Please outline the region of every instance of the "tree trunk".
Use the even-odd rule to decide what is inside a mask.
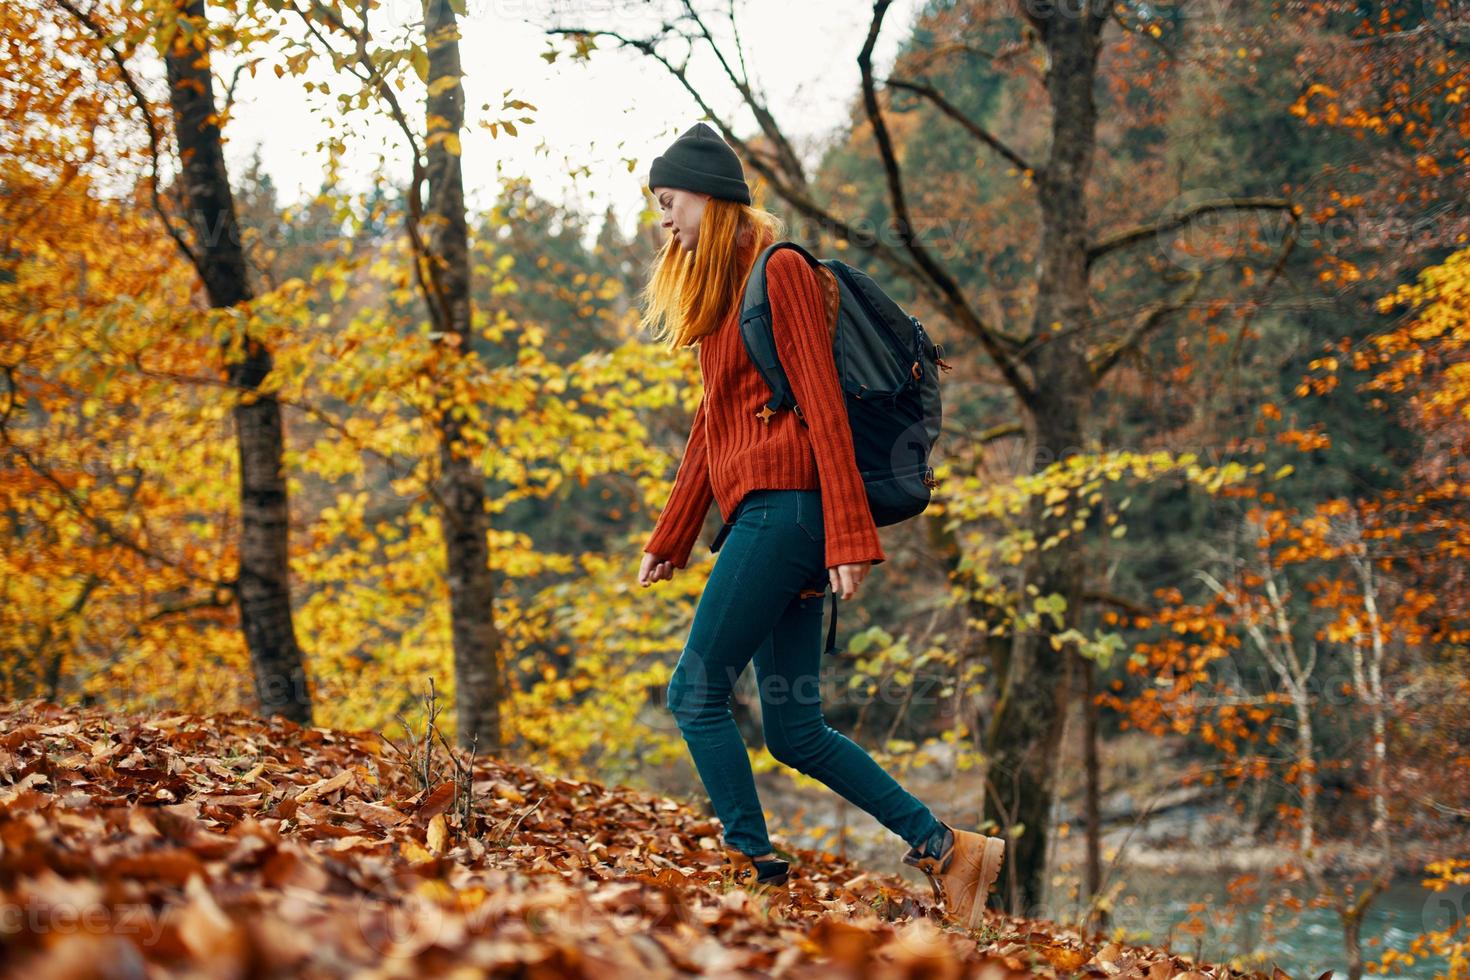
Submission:
[[[238,390],[250,392],[233,410],[239,458],[241,523],[236,593],[262,715],[279,715],[306,726],[312,722],[312,703],[303,655],[295,635],[290,600],[287,485],[282,468],[283,432],[280,405],[273,396],[255,391],[272,368],[271,353],[256,340],[246,337],[243,356],[227,363],[228,381]],[[192,256],[213,308],[230,308],[253,299],[215,113],[204,0],[175,0],[177,15],[197,25],[192,34],[176,33],[165,59],[182,172],[180,178],[194,240]]]
[[[1083,341],[1090,318],[1086,189],[1095,146],[1096,108],[1093,97],[1099,36],[1106,14],[1090,6],[1057,8],[1032,19],[1049,53],[1046,81],[1052,113],[1049,158],[1038,179],[1041,235],[1033,338],[1039,341],[1024,361],[1035,382],[1024,420],[1030,470],[1038,471],[1086,448],[1084,430],[1094,378]],[[1025,580],[1042,598],[1055,593],[1065,598],[1064,623],[1060,629],[1045,616],[1035,630],[1018,626],[1006,669],[998,674],[999,698],[987,735],[991,792],[987,793],[986,814],[1010,834],[1005,814],[1021,830],[1007,847],[1007,866],[1012,885],[1012,913],[1031,915],[1042,899],[1055,763],[1069,691],[1070,656],[1052,647],[1051,636],[1079,623],[1085,555],[1080,536],[1070,533],[1071,514],[1053,515],[1039,497],[1031,501],[1029,526],[1034,529],[1039,548],[1030,553]],[[1053,547],[1039,545],[1060,533]]]
[[[500,713],[503,692],[502,668],[498,656],[503,640],[494,619],[499,582],[489,563],[484,481],[460,445],[461,423],[447,407],[439,421],[444,531],[456,686],[457,741],[462,748],[494,754],[504,752]],[[427,114],[431,121],[426,150],[427,161],[430,282],[429,313],[447,339],[446,348],[462,358],[471,355],[471,308],[468,236],[458,138],[464,124],[464,100],[457,20],[449,0],[425,0],[425,26],[429,60]]]
[[[1353,670],[1355,687],[1360,699],[1370,706],[1373,738],[1369,762],[1371,803],[1370,831],[1377,845],[1378,867],[1373,877],[1342,917],[1350,980],[1361,980],[1364,970],[1361,942],[1361,925],[1376,896],[1387,888],[1393,873],[1392,839],[1390,827],[1387,773],[1387,716],[1383,677],[1385,658],[1384,630],[1378,607],[1378,589],[1372,556],[1359,519],[1354,515],[1351,525],[1355,542],[1362,550],[1350,559],[1360,580],[1369,638],[1370,657],[1365,671],[1363,667],[1361,634],[1354,642]]]
[[[1099,727],[1099,710],[1096,700],[1095,680],[1096,666],[1092,659],[1082,658],[1081,667],[1083,678],[1084,722],[1085,810],[1087,822],[1085,880],[1085,893],[1093,910],[1088,925],[1099,930],[1107,929],[1108,917],[1106,910],[1095,905],[1101,888],[1100,762],[1098,749]]]
[[[1364,963],[1361,940],[1362,915],[1355,909],[1343,916],[1344,943],[1347,965],[1348,980],[1362,980],[1364,973]]]
[[[1305,860],[1316,864],[1319,860],[1315,850],[1315,821],[1317,797],[1317,778],[1315,772],[1312,720],[1307,693],[1303,689],[1295,687],[1291,691],[1292,703],[1297,727],[1296,738],[1299,789],[1301,798],[1301,823],[1299,844]]]

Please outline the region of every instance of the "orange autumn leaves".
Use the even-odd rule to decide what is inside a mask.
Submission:
[[[989,912],[983,929],[971,935],[940,925],[930,908],[898,878],[852,867],[828,853],[797,849],[790,891],[746,890],[728,884],[719,864],[718,824],[677,803],[621,787],[563,779],[484,757],[474,762],[472,820],[466,821],[455,781],[426,786],[389,743],[372,733],[310,728],[241,714],[117,716],[93,709],[71,711],[34,701],[0,707],[0,900],[13,910],[4,968],[12,975],[75,976],[102,959],[135,969],[234,975],[244,970],[334,977],[372,968],[381,976],[422,977],[467,968],[529,976],[660,977],[741,970],[794,977],[845,967],[865,976],[1022,978],[1095,975],[1170,980],[1223,977],[1222,969],[1156,950],[1110,943],[1058,926]]]

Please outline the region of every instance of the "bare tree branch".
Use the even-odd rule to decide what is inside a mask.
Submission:
[[[1089,267],[1098,259],[1112,252],[1142,241],[1183,227],[1202,215],[1216,212],[1242,210],[1284,210],[1292,213],[1294,222],[1299,213],[1299,206],[1286,199],[1270,197],[1242,197],[1201,201],[1161,219],[1104,237],[1088,247],[1087,260]]]
[[[1250,301],[1249,309],[1242,319],[1231,354],[1231,364],[1238,364],[1243,350],[1244,337],[1249,327],[1264,304],[1265,297],[1282,273],[1289,257],[1293,252],[1299,239],[1300,221],[1300,214],[1294,208],[1287,236],[1277,260],[1259,288],[1256,298]]]
[[[1029,382],[1021,376],[1018,365],[1000,339],[979,318],[970,306],[958,284],[914,237],[898,162],[878,100],[871,64],[873,50],[891,0],[877,0],[867,37],[857,59],[861,74],[864,105],[882,160],[897,232],[904,247],[930,283],[938,288],[945,308],[970,332],[978,338],[1014,392],[1026,403],[1033,403],[1036,393]]]
[[[886,87],[911,91],[929,100],[943,113],[956,121],[972,136],[1010,162],[1030,178],[1037,174],[1037,169],[992,133],[970,119],[931,85],[894,78],[888,78]]]
[[[1141,340],[1164,323],[1169,315],[1191,302],[1197,294],[1203,280],[1203,273],[1196,269],[1190,277],[1189,284],[1180,295],[1168,300],[1161,301],[1148,307],[1138,318],[1134,325],[1122,339],[1092,359],[1090,366],[1093,385],[1097,385],[1119,361],[1124,353],[1137,347]]]
[[[235,67],[228,85],[221,86],[223,90],[223,100],[222,111],[228,113],[233,105],[236,87],[243,71],[257,62],[242,62]]]
[[[953,54],[971,55],[988,62],[993,66],[1011,62],[1036,78],[1036,73],[1027,61],[1019,57],[1029,51],[1035,38],[1008,44],[1001,50],[991,51],[963,41],[939,42],[930,49],[907,54],[903,63],[904,70],[911,74],[922,72],[938,61]]]
[[[755,94],[744,71],[744,55],[736,46],[741,59],[742,71],[736,74],[702,19],[695,10],[690,0],[683,0],[687,15],[696,25],[731,82],[750,108],[761,130],[771,142],[775,156],[793,183],[806,187],[806,178],[794,149],[776,123],[767,106]],[[733,9],[731,19],[733,24]]]

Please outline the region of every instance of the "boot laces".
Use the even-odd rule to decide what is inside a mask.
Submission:
[[[948,906],[941,876],[947,864],[946,858],[952,853],[952,846],[946,849],[945,844],[951,841],[952,830],[946,825],[941,824],[941,828],[920,846],[912,847],[904,857],[904,862],[922,871],[930,884],[937,904],[947,910]],[[939,850],[937,854],[930,851],[931,845]]]

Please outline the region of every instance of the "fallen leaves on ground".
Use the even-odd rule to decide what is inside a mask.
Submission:
[[[242,714],[125,716],[30,701],[0,706],[0,965],[7,975],[55,978],[174,976],[230,977],[303,976],[425,977],[456,973],[538,977],[655,978],[697,974],[798,977],[843,975],[901,978],[1099,977],[1192,980],[1233,974],[1159,951],[1110,943],[1050,924],[990,913],[974,934],[950,925],[900,877],[865,872],[828,853],[799,849],[788,889],[746,889],[727,881],[717,823],[679,803],[620,787],[563,779],[485,757],[475,761],[473,833],[466,831],[452,782],[425,788],[377,734],[312,728]]]

